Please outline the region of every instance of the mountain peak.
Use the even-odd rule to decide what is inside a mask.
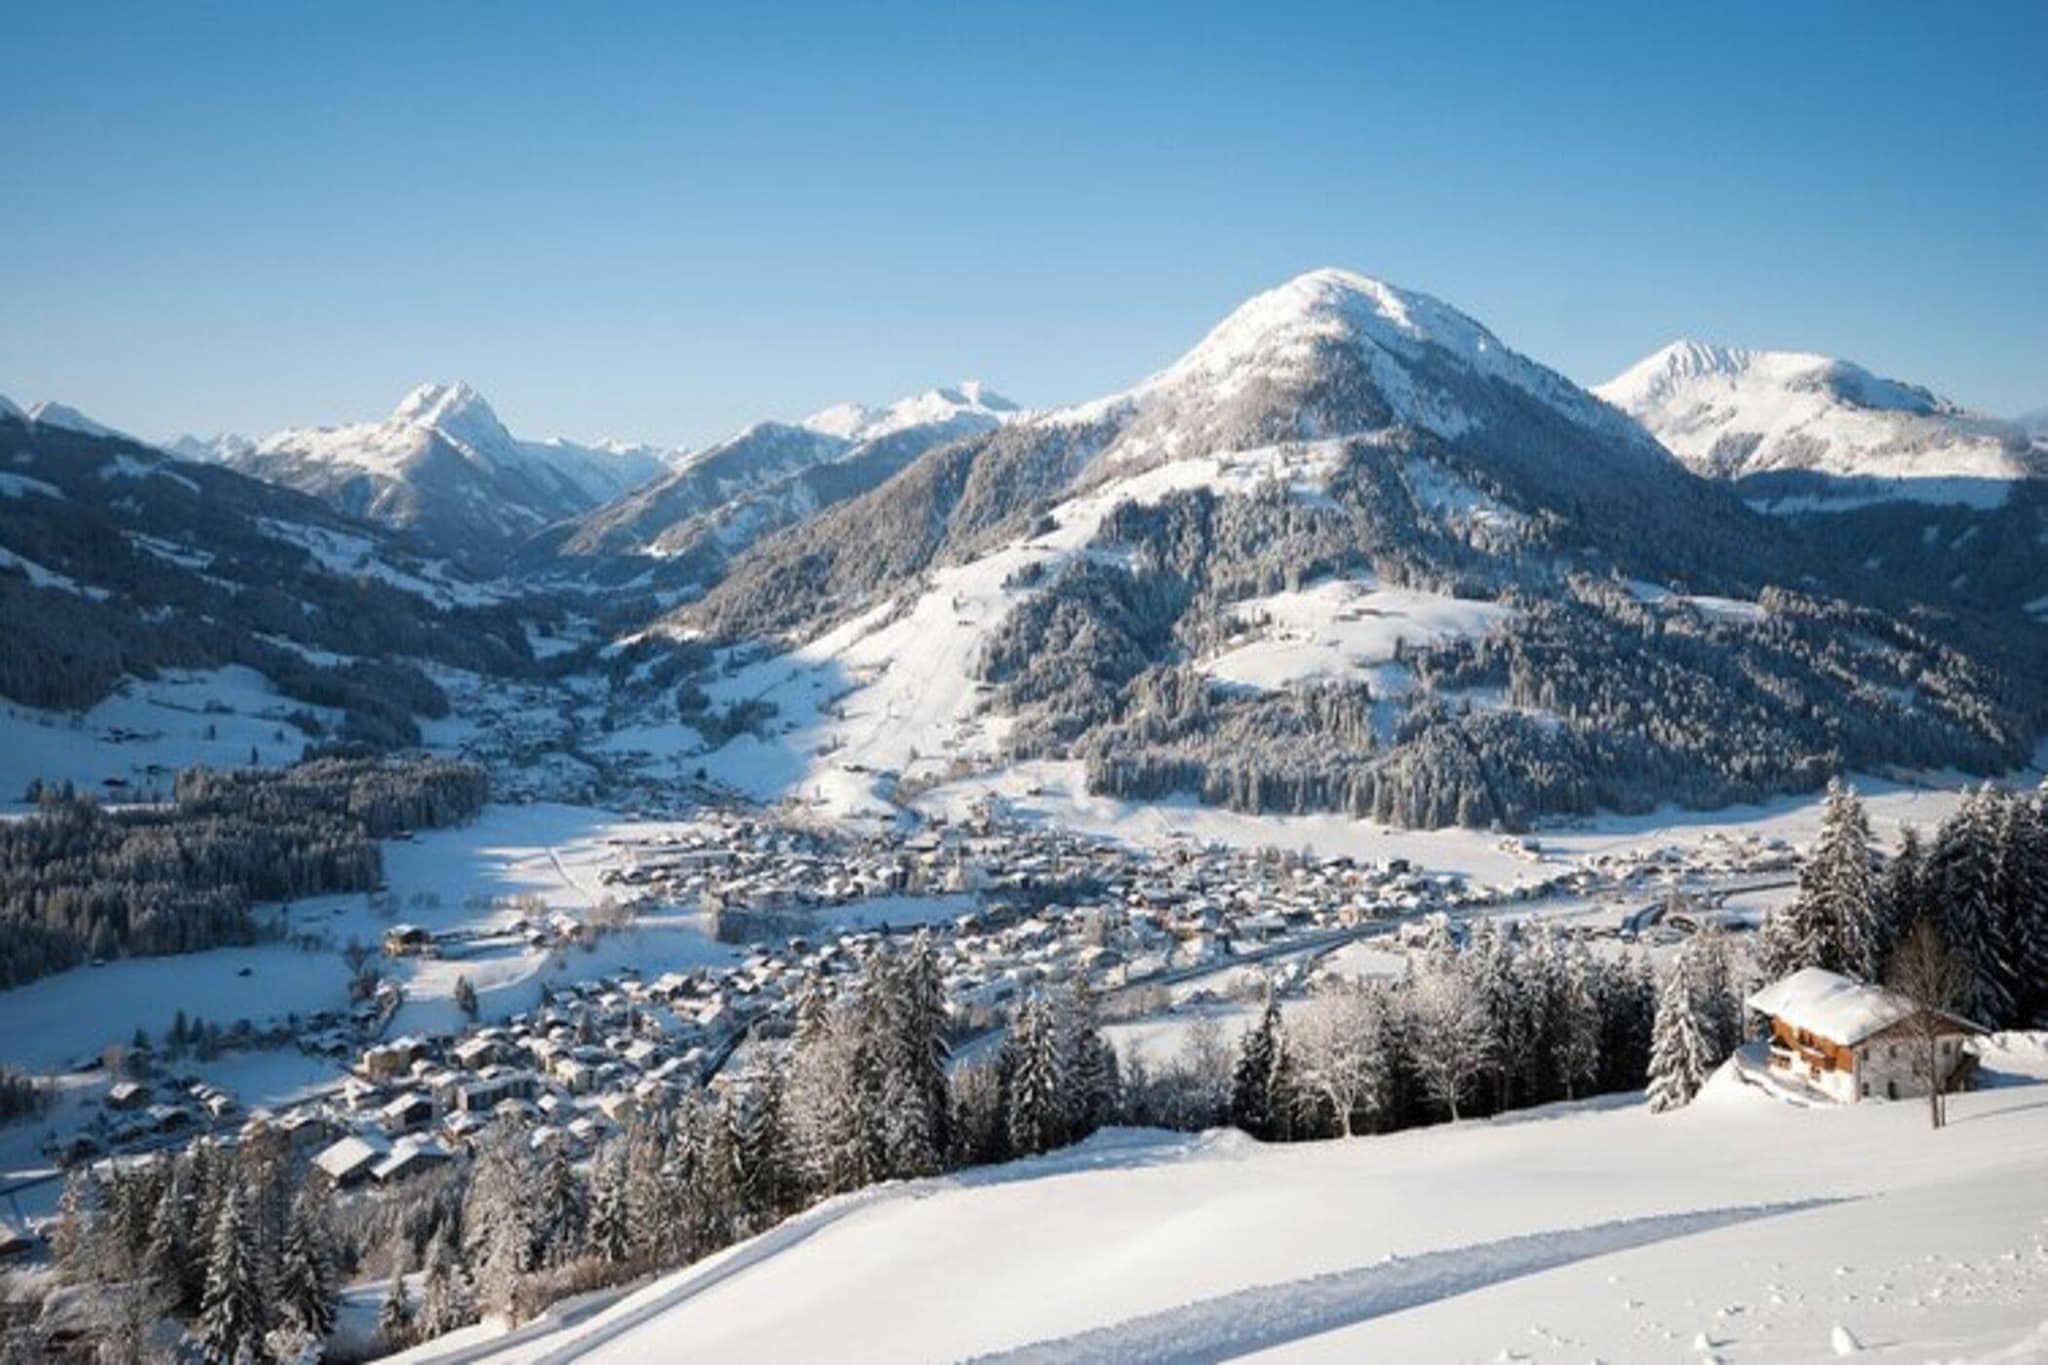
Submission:
[[[42,400],[35,403],[27,410],[26,417],[30,422],[63,429],[94,437],[128,439],[124,434],[94,420],[73,407],[53,400]]]
[[[2025,467],[2012,450],[2021,443],[2008,427],[1963,411],[1925,388],[1880,376],[1854,363],[1819,353],[1749,349],[1682,339],[1660,348],[1594,391],[1604,399],[1640,421],[1681,460],[1704,475],[1734,477],[1798,469],[1841,479],[1879,478],[1900,484],[1900,495],[1934,499],[2003,495],[1979,486],[2023,476]]]
[[[837,404],[809,415],[799,425],[818,434],[861,443],[916,427],[951,424],[993,427],[1021,412],[1017,404],[987,388],[980,380],[966,380],[954,386],[930,389],[879,408],[852,402]]]
[[[465,382],[457,381],[452,383],[430,382],[417,386],[402,399],[391,417],[394,422],[407,425],[442,427],[452,423],[485,421],[495,427],[501,427],[495,413],[479,393]]]

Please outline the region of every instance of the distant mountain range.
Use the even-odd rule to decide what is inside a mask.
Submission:
[[[177,462],[58,405],[0,406],[0,434],[22,448],[0,502],[0,593],[44,673],[64,673],[66,593],[105,606],[103,627],[157,607],[126,568],[110,583],[94,557],[170,556],[206,624],[207,658],[283,629],[248,603],[286,599],[337,640],[328,573],[384,583],[395,629],[305,647],[397,666],[451,651],[517,677],[537,667],[517,620],[581,612],[596,635],[672,655],[657,669],[611,667],[612,711],[690,736],[695,770],[744,791],[884,814],[926,786],[1042,759],[1075,765],[1095,795],[1145,801],[1182,792],[1249,811],[1337,810],[1407,824],[1521,824],[1547,813],[1736,801],[1812,787],[1839,767],[1954,765],[1991,773],[2026,761],[2048,720],[2048,489],[2035,422],[1989,419],[1841,360],[1677,342],[1589,393],[1437,298],[1344,271],[1323,269],[1258,294],[1164,371],[1096,401],[1033,413],[974,383],[747,428],[696,452],[518,439],[466,385],[423,385],[378,423],[172,442]],[[177,651],[164,633],[96,648],[89,683],[0,689],[50,706]],[[133,468],[152,492],[197,486],[221,502],[187,534],[169,504],[133,496]],[[280,593],[262,577],[279,539],[312,551]],[[446,612],[461,626],[432,648],[405,619]],[[246,548],[233,573],[205,566],[211,537]]]

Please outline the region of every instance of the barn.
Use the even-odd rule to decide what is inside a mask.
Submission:
[[[1806,968],[1761,989],[1748,997],[1747,1006],[1770,1020],[1770,1070],[1845,1104],[1868,1098],[1897,1099],[1927,1095],[1928,1084],[1920,1062],[1919,1014],[1912,1002],[1894,992],[1825,969]],[[1984,1030],[1957,1015],[1936,1014],[1936,1068],[1946,1090],[1955,1088],[1971,1060],[1962,1043]]]

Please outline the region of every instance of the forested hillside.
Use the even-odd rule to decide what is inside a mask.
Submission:
[[[481,769],[440,760],[405,762],[325,759],[280,770],[191,771],[181,775],[167,805],[108,809],[65,791],[45,791],[34,814],[0,824],[0,989],[93,959],[188,952],[255,938],[254,903],[373,888],[382,876],[377,840],[406,830],[452,824],[472,817],[483,807],[488,787]]]

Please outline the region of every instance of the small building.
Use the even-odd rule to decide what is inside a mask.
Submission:
[[[1770,1020],[1769,1069],[1841,1103],[1854,1103],[1866,1098],[1897,1099],[1926,1096],[1929,1084],[1921,1063],[1917,1006],[1895,992],[1818,968],[1806,968],[1753,993],[1745,1004]],[[1953,1088],[1970,1062],[1962,1042],[1985,1030],[1963,1018],[1945,1013],[1936,1016],[1936,1068],[1943,1091]]]
[[[390,957],[420,956],[430,955],[434,948],[433,935],[423,927],[408,923],[398,923],[389,927],[383,937],[383,952]]]
[[[132,1111],[145,1108],[151,1102],[152,1092],[148,1085],[132,1080],[120,1080],[109,1086],[105,1102],[107,1108],[120,1111]]]
[[[429,1125],[435,1117],[434,1101],[426,1095],[415,1092],[405,1094],[391,1100],[379,1110],[379,1120],[386,1132],[396,1136],[411,1132]]]
[[[445,1164],[452,1159],[451,1154],[439,1143],[431,1139],[407,1138],[397,1143],[389,1154],[371,1168],[370,1175],[379,1185],[389,1185]]]
[[[373,1167],[386,1155],[385,1150],[372,1144],[360,1136],[352,1135],[341,1139],[321,1151],[314,1159],[314,1164],[332,1180],[337,1188],[347,1188],[367,1179]]]

